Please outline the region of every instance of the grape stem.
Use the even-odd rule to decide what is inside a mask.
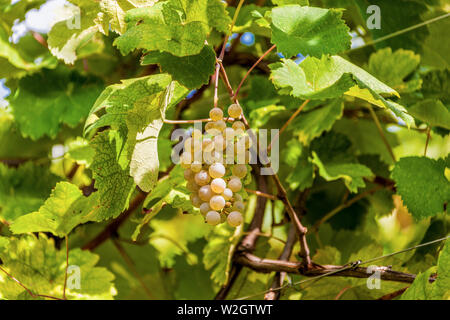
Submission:
[[[252,66],[247,72],[239,84],[234,95],[233,94],[232,100],[236,100],[237,98],[237,96],[243,84],[253,69],[269,54],[272,50],[276,48],[276,45],[273,45],[265,52],[261,56]]]
[[[276,196],[259,191],[255,190],[253,190],[245,188],[245,191],[249,193],[255,194],[255,195],[267,198],[273,200],[278,200],[278,198]]]

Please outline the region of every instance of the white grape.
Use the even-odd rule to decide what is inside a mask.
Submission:
[[[207,171],[203,170],[202,170],[197,173],[196,174],[194,178],[196,183],[201,186],[203,186],[209,183],[210,179],[210,176]]]
[[[219,120],[214,123],[214,127],[215,129],[220,131],[221,132],[225,130],[226,128],[226,124],[223,120]]]
[[[190,169],[185,169],[184,172],[184,176],[185,180],[189,180],[188,181],[195,179],[194,178],[195,173]]]
[[[210,211],[211,211],[210,207],[208,202],[205,202],[200,205],[200,212],[204,215],[205,215]]]
[[[233,193],[229,188],[225,188],[221,195],[223,196],[225,200],[229,200],[232,199],[233,195]]]
[[[205,219],[208,224],[209,224],[214,226],[220,223],[221,219],[221,217],[219,213],[215,211],[210,211],[206,214]]]
[[[221,178],[214,178],[211,183],[211,187],[212,191],[219,194],[223,192],[225,190],[226,186],[226,182]]]
[[[225,200],[222,196],[218,195],[212,196],[209,202],[210,207],[214,210],[220,210],[224,208],[225,204]]]
[[[237,104],[231,104],[228,109],[228,113],[230,117],[235,118],[239,118],[242,112],[242,108]]]
[[[192,138],[195,140],[201,140],[201,139],[203,135],[201,130],[197,129],[193,129],[192,134]]]
[[[235,131],[235,134],[242,134],[245,130],[245,126],[243,122],[239,121],[235,121],[232,125],[232,127]]]
[[[245,164],[237,164],[232,167],[232,174],[237,177],[239,178],[243,178],[246,176],[247,172],[247,168]]]
[[[238,177],[234,177],[233,175],[228,183],[228,188],[232,190],[234,192],[238,192],[240,189],[241,191],[242,185],[241,181]]]
[[[233,210],[236,211],[243,212],[245,208],[245,206],[243,202],[241,201],[238,201],[234,202],[233,206]]]
[[[191,194],[190,197],[191,203],[192,201],[193,206],[199,208],[202,202],[202,201],[197,194]]]
[[[243,202],[243,199],[241,195],[237,193],[235,193],[234,196],[234,200],[237,201]]]
[[[207,185],[200,187],[198,191],[198,196],[199,196],[201,200],[206,201],[210,201],[211,198],[214,194],[212,190],[210,185]]]
[[[202,142],[202,147],[204,152],[210,152],[214,149],[214,145],[213,141],[209,138],[204,138]]]
[[[218,121],[223,119],[223,112],[220,108],[214,107],[216,108],[211,109],[209,113],[210,118],[214,121]]]
[[[243,217],[241,213],[236,211],[233,211],[228,215],[227,220],[230,226],[235,227],[236,227],[242,224],[243,222]]]
[[[191,164],[190,168],[192,172],[196,173],[200,172],[202,168],[202,164],[196,161]]]
[[[235,135],[234,129],[232,128],[228,127],[224,130],[223,135],[225,138],[225,140],[230,141],[234,139]]]
[[[221,135],[216,135],[214,138],[214,148],[217,150],[224,150],[226,146],[225,140],[223,136]]]
[[[224,176],[226,171],[226,170],[223,164],[221,163],[213,163],[209,168],[209,175],[213,178],[220,178]]]
[[[197,192],[199,190],[199,186],[194,182],[196,181],[190,180],[189,180],[186,185],[187,189],[191,191],[192,192]]]

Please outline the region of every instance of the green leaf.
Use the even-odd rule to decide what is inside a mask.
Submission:
[[[321,135],[323,132],[331,130],[333,125],[336,120],[341,118],[343,113],[344,105],[343,101],[340,99],[335,99],[335,100],[325,103],[325,105],[320,106],[310,111],[306,111],[294,120],[291,129],[294,135],[298,137],[299,141],[306,145],[307,145],[315,138]]]
[[[45,234],[39,234],[38,238],[31,235],[24,236],[19,238],[11,237],[6,245],[0,246],[0,258],[3,262],[2,266],[35,294],[41,294],[54,296],[62,299],[66,262],[66,250],[56,250],[53,238],[49,240]],[[102,267],[96,267],[99,257],[95,254],[76,248],[69,251],[69,265],[79,268],[79,289],[73,288],[69,285],[66,290],[66,296],[68,300],[111,299],[117,293],[113,284],[114,276],[106,269]],[[14,300],[18,299],[31,298],[24,289],[2,272],[0,276],[0,299]],[[68,278],[68,284],[78,282],[72,279],[77,271],[73,271]]]
[[[44,205],[40,207],[38,211],[24,215],[16,219],[10,226],[11,231],[16,234],[32,232],[50,232],[56,236],[62,237],[66,236],[77,226],[92,219],[96,215],[92,215],[95,209],[90,202],[91,199],[84,197],[80,189],[76,186],[68,182],[59,182],[56,186],[49,198],[45,201]]]
[[[136,49],[144,49],[149,51],[156,50],[164,51],[179,57],[199,54],[203,47],[207,36],[213,28],[221,32],[228,32],[228,27],[231,21],[226,11],[223,3],[219,0],[196,0],[192,1],[182,0],[171,0],[163,2],[159,2],[151,7],[139,8],[133,9],[128,11],[126,16],[127,30],[124,34],[115,40],[114,43],[119,49],[123,55],[125,55]]]
[[[308,6],[309,4],[309,0],[272,0],[272,2],[274,5],[281,6],[292,4],[296,4],[302,6]]]
[[[409,113],[413,115],[416,118],[432,126],[436,126],[441,127],[446,129],[450,129],[450,112],[449,108],[444,105],[441,101],[432,99],[425,99],[415,104],[408,109]]]
[[[399,95],[396,91],[381,82],[362,69],[338,56],[324,56],[320,59],[309,57],[297,65],[294,61],[283,59],[282,63],[276,63],[271,65],[272,72],[271,78],[277,88],[281,88],[281,93],[291,95],[303,99],[322,99],[339,97],[345,94],[365,100],[380,107],[386,108],[390,110],[396,115],[401,118],[409,125],[414,123],[413,118],[409,115],[404,107],[394,102],[384,99],[384,96]]]
[[[439,257],[437,269],[437,279],[432,283],[429,282],[430,277],[436,270],[435,266],[424,272],[419,274],[411,285],[400,298],[403,300],[435,300],[439,299],[446,300],[450,299],[450,274],[449,270],[450,264],[450,246],[448,241],[446,241]]]
[[[77,58],[77,53],[83,45],[87,43],[98,31],[98,26],[94,21],[100,9],[98,1],[82,0],[70,0],[77,7],[73,7],[73,15],[69,19],[58,22],[52,28],[48,34],[48,46],[52,54],[66,63],[69,64],[73,64]]]
[[[289,184],[290,189],[294,190],[299,189],[299,191],[303,191],[303,190],[312,186],[314,179],[315,175],[313,163],[305,156],[303,155],[299,160],[296,166],[288,176],[286,180]]]
[[[160,65],[163,72],[166,72],[170,74],[174,80],[178,81],[182,85],[191,89],[200,87],[204,84],[208,84],[210,76],[215,72],[215,51],[209,46],[204,46],[199,54],[190,56],[180,57],[175,56],[169,53],[153,51],[146,54],[142,60],[142,65],[154,64],[156,63]]]
[[[77,137],[75,140],[71,141],[66,145],[67,151],[64,156],[67,159],[71,159],[77,162],[77,164],[84,165],[87,167],[89,167],[93,161],[94,156],[95,152],[94,150],[87,140],[81,137]]]
[[[59,178],[50,172],[49,167],[35,165],[31,162],[27,162],[15,168],[10,168],[0,162],[0,219],[11,222],[24,214],[37,210],[44,202],[50,194],[52,189],[55,185]]]
[[[95,187],[98,191],[100,202],[97,214],[97,221],[119,216],[118,215],[128,207],[129,200],[132,193],[135,188],[132,177],[129,176],[128,161],[126,153],[126,148],[122,139],[116,131],[110,130],[99,133],[91,143],[95,151],[94,161],[91,166],[93,173],[93,177],[95,181]]]
[[[288,6],[277,7],[272,9],[272,22],[271,26],[272,32],[272,37],[271,42],[277,45],[277,50],[287,57],[291,57],[300,53],[305,56],[310,55],[319,57],[323,54],[334,54],[350,48],[350,40],[349,29],[341,18],[342,16],[342,11],[337,9],[324,9],[312,7],[304,7],[297,5],[286,5]]]
[[[100,0],[99,7],[100,11],[94,21],[99,26],[99,31],[106,35],[110,34],[109,33],[109,27],[113,31],[119,34],[123,34],[126,30],[125,15],[127,11],[136,7],[134,3],[136,1],[122,0]]]
[[[15,93],[8,98],[16,121],[24,137],[29,137],[35,140],[45,135],[54,138],[60,130],[62,124],[66,124],[72,127],[77,126],[83,118],[87,116],[90,107],[101,90],[101,82],[96,78],[82,76],[76,72],[61,68],[54,70],[45,69],[40,72],[33,75],[22,78],[19,82],[19,86]]]
[[[230,227],[225,223],[214,228],[207,237],[208,242],[203,251],[204,255],[203,262],[207,270],[212,270],[211,279],[218,284],[221,285],[225,284],[228,280],[232,256],[240,237],[240,233],[242,232],[242,228],[239,227],[235,229]]]
[[[404,80],[418,68],[420,61],[420,56],[409,50],[398,49],[393,53],[391,48],[384,48],[386,49],[381,49],[371,55],[368,64],[368,72],[400,93],[417,91],[421,86],[421,79],[414,79],[407,81]]]
[[[397,192],[401,197],[405,206],[407,207],[409,212],[417,219],[423,219],[427,217],[433,216],[444,211],[444,205],[450,198],[450,184],[444,173],[446,168],[449,167],[448,161],[441,159],[436,160],[423,157],[404,157],[397,162],[392,172],[392,178],[396,181]]]
[[[158,74],[145,77],[125,80],[120,84],[116,84],[106,88],[99,97],[92,108],[85,126],[85,134],[94,129],[106,126],[110,126],[127,139],[127,155],[130,162],[130,174],[134,179],[135,183],[144,191],[150,191],[155,184],[159,168],[157,140],[165,115],[165,111],[177,103],[188,93],[187,89],[174,82],[168,74]],[[96,115],[104,109],[107,111],[100,118]]]
[[[327,181],[331,181],[339,179],[343,179],[345,184],[350,192],[356,193],[359,188],[365,187],[364,177],[372,177],[373,174],[369,168],[363,165],[355,163],[322,163],[322,162],[315,152],[312,153],[313,157],[312,162],[318,167],[320,176],[321,176]]]

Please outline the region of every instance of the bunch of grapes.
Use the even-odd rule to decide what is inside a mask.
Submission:
[[[212,108],[209,114],[212,121],[206,124],[204,133],[198,129],[194,129],[190,137],[184,141],[184,150],[181,156],[181,166],[185,169],[184,176],[187,181],[187,187],[191,192],[190,198],[194,206],[198,208],[208,224],[217,225],[226,221],[233,227],[237,227],[243,223],[243,213],[245,206],[240,192],[243,187],[242,179],[246,177],[251,154],[249,150],[252,144],[252,140],[246,132],[244,123],[238,120],[242,113],[242,108],[236,104],[231,104],[228,109],[228,118],[224,118],[223,111],[219,108]],[[233,122],[231,127],[227,126],[227,122]]]

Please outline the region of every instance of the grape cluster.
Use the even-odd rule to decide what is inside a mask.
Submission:
[[[198,129],[193,130],[190,137],[184,141],[184,150],[181,156],[181,165],[184,169],[184,176],[187,181],[187,187],[191,192],[190,198],[194,206],[198,208],[208,224],[215,225],[227,221],[229,225],[236,227],[244,223],[242,214],[245,208],[242,196],[238,193],[243,189],[242,179],[246,177],[251,154],[249,150],[253,142],[246,132],[244,123],[238,120],[242,113],[242,109],[238,104],[233,104],[228,107],[229,118],[225,119],[221,108],[211,108],[209,115],[212,121],[206,123],[204,133]],[[227,122],[232,122],[232,127],[227,126]]]

